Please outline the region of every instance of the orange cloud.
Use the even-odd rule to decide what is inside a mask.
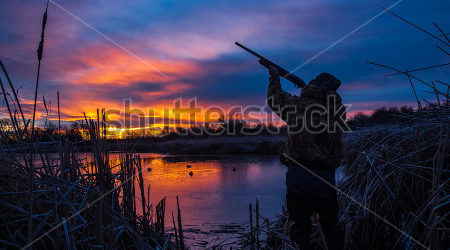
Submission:
[[[133,82],[167,82],[175,79],[178,77],[198,72],[198,68],[194,64],[183,61],[166,61],[155,58],[144,56],[137,58],[109,45],[102,44],[84,48],[78,53],[70,57],[67,62],[75,62],[82,67],[78,69],[73,69],[64,76],[66,82],[77,84],[113,84],[126,85]]]

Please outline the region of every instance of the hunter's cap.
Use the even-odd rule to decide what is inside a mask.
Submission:
[[[328,73],[321,73],[313,80],[308,84],[310,84],[324,89],[336,91],[340,86],[341,85],[341,81],[332,75]]]

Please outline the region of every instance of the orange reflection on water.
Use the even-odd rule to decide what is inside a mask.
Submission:
[[[154,207],[162,198],[166,196],[166,226],[171,226],[171,213],[176,214],[176,196],[179,196],[183,225],[202,225],[206,223],[242,223],[248,218],[248,204],[258,198],[262,205],[262,214],[273,216],[280,211],[284,200],[285,188],[284,182],[285,168],[281,166],[277,157],[249,156],[187,156],[163,157],[152,154],[152,158],[147,158],[146,154],[141,154],[143,161],[145,187],[150,183],[150,200]],[[192,171],[193,176],[188,175]]]
[[[145,194],[147,198],[147,187],[150,183],[150,201],[154,209],[162,198],[166,197],[166,208],[165,227],[172,227],[172,212],[177,215],[176,196],[179,197],[183,226],[194,228],[201,228],[205,225],[216,224],[242,223],[248,220],[248,204],[258,199],[261,205],[261,215],[269,217],[274,216],[281,211],[285,195],[285,176],[286,168],[281,165],[277,156],[241,156],[237,155],[199,156],[165,156],[160,154],[146,153],[140,153],[142,160],[143,175],[144,179]],[[119,164],[119,154],[110,153],[110,166]],[[141,212],[141,202],[137,201],[137,212]],[[88,163],[91,159],[89,152],[85,156]],[[136,185],[137,200],[140,193],[138,185]],[[192,170],[193,176],[188,175]]]

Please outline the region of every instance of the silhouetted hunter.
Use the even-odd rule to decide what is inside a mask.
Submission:
[[[319,220],[325,235],[328,249],[343,249],[343,238],[338,231],[338,207],[336,190],[326,183],[313,175],[304,168],[309,169],[330,183],[335,185],[335,169],[340,166],[342,136],[342,132],[348,128],[344,123],[346,114],[341,98],[336,91],[342,82],[330,74],[324,73],[319,75],[307,85],[303,80],[241,44],[237,42],[235,44],[258,58],[260,63],[269,70],[270,78],[267,96],[269,106],[279,117],[287,123],[288,131],[284,152],[288,157],[281,156],[281,162],[288,167],[286,178],[287,191],[286,196],[289,219],[292,225],[290,229],[291,238],[302,249],[310,249],[311,218],[315,213],[319,213]],[[280,75],[284,78],[303,88],[300,96],[294,96],[282,90],[280,82]]]
[[[338,79],[326,72],[319,75],[307,85],[303,89],[300,96],[294,96],[282,90],[278,70],[272,67],[269,71],[270,75],[270,80],[267,97],[269,105],[275,113],[287,123],[289,129],[285,146],[284,153],[297,162],[310,169],[330,183],[335,185],[335,170],[340,164],[342,130],[325,127],[334,124],[333,117],[326,114],[339,109],[342,104],[341,98],[336,91],[340,84]],[[309,236],[311,232],[311,216],[317,212],[320,217],[320,222],[326,238],[328,249],[342,249],[342,238],[338,234],[338,208],[336,190],[309,173],[296,163],[282,156],[280,161],[288,167],[286,178],[287,192],[286,196],[289,219],[292,225],[290,230],[291,238],[298,244],[301,249],[310,249]]]

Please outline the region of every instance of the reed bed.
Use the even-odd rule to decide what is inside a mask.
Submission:
[[[56,155],[39,150],[37,143],[27,145],[28,150],[17,153],[14,149],[22,145],[2,145],[0,152],[0,221],[0,245],[5,247],[63,248],[112,248],[167,249],[172,247],[171,234],[166,234],[164,227],[165,198],[156,207],[156,216],[154,216],[149,194],[149,186],[145,187],[142,173],[141,158],[133,153],[124,153],[120,158],[120,164],[111,166],[105,142],[105,124],[103,119],[92,120],[86,119],[85,127],[89,131],[92,156],[92,164],[86,164],[79,158],[76,144],[62,138],[58,143],[60,150]],[[28,209],[31,205],[31,222],[32,235],[28,237]],[[30,187],[28,182],[30,166],[32,166],[32,181]],[[29,153],[30,148],[34,150],[34,154]],[[35,157],[30,161],[30,154]],[[143,211],[136,211],[139,206]],[[30,198],[28,190],[32,190]],[[2,131],[3,134],[11,131]]]
[[[257,199],[253,208],[253,203],[249,203],[249,222],[246,226],[245,230],[240,234],[239,239],[236,243],[239,248],[244,249],[298,249],[297,244],[290,239],[289,232],[289,217],[285,203],[282,208],[282,213],[273,218],[264,217],[260,213],[260,205]],[[320,221],[313,215],[311,218],[312,229],[311,238],[311,246],[317,249],[325,249],[324,244],[325,240],[323,232],[320,225]]]
[[[369,208],[397,227],[403,234],[366,211],[359,205],[342,197],[341,202],[342,216],[346,226],[346,240],[348,248],[361,249],[377,249],[387,247],[393,249],[422,248],[445,249],[445,240],[448,236],[448,213],[450,200],[448,194],[449,167],[448,162],[449,106],[445,105],[415,112],[410,118],[409,122],[390,129],[385,129],[360,136],[355,136],[348,146],[353,149],[347,160],[352,163],[346,170],[346,177],[340,186],[342,191],[350,195],[360,203]]]
[[[165,213],[165,198],[160,201],[156,207],[156,217],[150,202],[150,186],[145,187],[140,156],[130,151],[121,154],[119,164],[113,165],[109,158],[109,153],[106,141],[107,135],[105,112],[97,110],[97,119],[85,118],[81,129],[87,133],[92,162],[85,162],[79,157],[80,143],[72,141],[70,136],[65,135],[61,132],[59,93],[57,91],[58,123],[58,140],[46,133],[46,129],[35,127],[40,69],[44,51],[44,40],[48,5],[48,1],[42,20],[41,37],[37,52],[38,62],[32,118],[28,119],[24,113],[16,91],[4,64],[0,61],[1,70],[0,81],[1,93],[10,119],[0,121],[0,248],[75,249],[79,248],[134,249],[179,249],[184,247],[181,225],[181,213],[178,209],[179,232],[176,241],[172,243],[172,234],[166,233],[164,221]],[[45,126],[47,126],[50,109],[42,96],[45,112]],[[48,145],[57,149],[55,153],[49,154]],[[52,139],[50,143],[42,143],[43,136]],[[2,75],[6,78],[8,85],[2,81]]]
[[[427,80],[417,77],[416,73],[428,70],[439,70],[448,64],[440,64],[409,70],[399,70],[394,67],[371,62],[367,63],[390,70],[390,76],[401,75],[408,80],[417,103],[417,109],[413,112],[399,112],[398,117],[405,122],[397,125],[362,133],[355,131],[352,139],[346,142],[345,157],[346,168],[345,179],[338,185],[343,192],[354,198],[354,202],[340,195],[341,220],[345,226],[345,241],[347,249],[448,249],[449,219],[449,166],[448,162],[449,156],[448,140],[450,132],[449,85],[441,80]],[[391,11],[387,10],[388,13],[434,40],[435,46],[448,58],[449,39],[438,24],[434,23],[438,36]],[[417,85],[422,85],[426,92],[435,96],[435,101],[420,99],[421,94],[416,91]]]
[[[57,152],[50,153],[41,141],[45,134],[45,130],[29,128],[30,120],[25,120],[18,97],[11,99],[0,77],[0,84],[10,119],[1,123],[0,132],[0,184],[0,247],[17,248],[58,249],[95,248],[120,249],[124,248],[139,249],[180,249],[184,248],[181,224],[181,212],[178,210],[179,232],[176,239],[172,240],[172,234],[166,233],[164,221],[165,213],[165,198],[160,201],[156,207],[156,216],[150,203],[150,186],[144,186],[140,156],[131,152],[121,153],[118,165],[112,165],[106,141],[107,133],[104,109],[98,112],[95,120],[85,117],[82,129],[88,134],[89,140],[85,142],[89,144],[92,163],[80,158],[79,142],[74,142],[58,128],[59,140],[50,142]],[[10,91],[15,91],[3,63],[0,63],[10,85]],[[47,118],[49,111],[44,98]]]
[[[376,127],[353,132],[345,141],[345,154],[344,158],[345,168],[344,178],[339,182],[337,187],[342,193],[337,194],[340,207],[340,226],[345,235],[345,249],[448,249],[449,223],[449,175],[450,171],[448,161],[449,155],[448,142],[450,119],[450,110],[447,96],[440,105],[434,105],[409,113],[402,124]],[[277,218],[271,220],[260,215],[258,201],[255,206],[249,204],[249,222],[240,244],[244,249],[296,249],[295,243],[290,241],[288,215],[285,208]],[[313,230],[311,237],[313,246],[318,249],[327,249],[319,221],[313,216],[311,221]],[[368,209],[382,217],[385,221],[371,213]],[[351,196],[353,200],[347,198]]]

